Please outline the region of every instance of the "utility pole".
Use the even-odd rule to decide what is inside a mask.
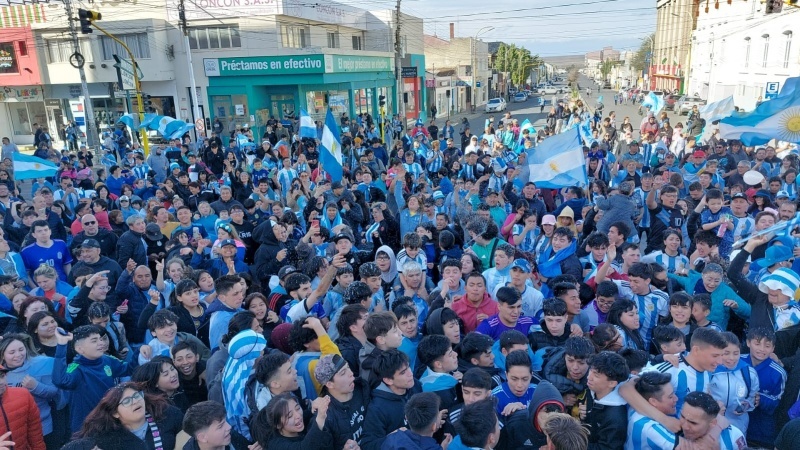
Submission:
[[[401,0],[397,0],[395,16],[395,64],[396,80],[397,84],[396,88],[397,92],[397,108],[396,110],[400,116],[401,122],[405,128],[405,103],[403,102],[404,96],[404,87],[402,73],[402,54],[401,31],[400,24],[401,4]]]
[[[198,101],[196,83],[193,68],[192,57],[189,39],[189,33],[185,11],[185,5],[184,0],[180,0],[179,5],[179,12],[180,26],[184,35],[184,43],[187,59],[190,84],[190,96],[193,108],[193,116],[195,120],[200,120],[204,122],[204,119],[200,113]],[[201,132],[195,126],[196,142],[199,143],[202,139]]]
[[[97,148],[95,148],[99,143],[99,136],[96,127],[95,118],[88,86],[84,69],[85,57],[81,54],[75,21],[78,20],[73,17],[71,0],[64,0],[71,37],[73,44],[74,52],[70,57],[70,63],[73,67],[78,68],[81,85],[82,94],[84,98],[84,105],[86,128],[87,146],[92,149],[97,153]]]

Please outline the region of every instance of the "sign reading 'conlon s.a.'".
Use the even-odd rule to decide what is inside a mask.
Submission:
[[[209,77],[230,76],[248,76],[318,74],[326,74],[368,72],[385,72],[393,70],[393,63],[390,57],[357,56],[351,55],[323,55],[304,55],[270,56],[235,58],[207,58],[203,60],[205,75]]]

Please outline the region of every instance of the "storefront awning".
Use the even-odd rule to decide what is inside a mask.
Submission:
[[[35,23],[45,23],[46,21],[43,4],[26,4],[24,5],[12,5],[0,8],[0,27],[5,28],[23,27]]]

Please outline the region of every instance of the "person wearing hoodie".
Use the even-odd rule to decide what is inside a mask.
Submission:
[[[372,203],[371,210],[374,228],[367,237],[367,242],[373,242],[373,245],[381,248],[386,247],[400,248],[400,227],[397,220],[385,203],[382,202]],[[370,231],[371,227],[366,231]],[[393,262],[395,257],[392,257]]]
[[[740,358],[740,343],[738,337],[730,332],[723,332],[722,337],[728,344],[722,354],[721,361],[711,378],[710,393],[715,399],[721,402],[725,410],[724,415],[732,424],[746,435],[749,423],[749,412],[755,409],[755,400],[756,394],[759,390],[759,382],[758,375],[755,369]]]
[[[0,424],[0,434],[9,439],[13,440],[13,444],[6,448],[33,450],[45,450],[45,445],[42,434],[42,427],[37,406],[31,392],[24,387],[9,387],[7,377],[8,369],[0,364],[0,407],[4,420]]]
[[[635,202],[631,196],[634,188],[632,183],[626,181],[619,185],[617,194],[611,195],[604,199],[598,199],[595,206],[595,210],[604,210],[603,217],[596,223],[596,229],[604,234],[608,234],[610,226],[617,222],[622,222],[626,224],[630,230],[636,230],[633,220],[636,215],[637,210]]]
[[[404,412],[406,403],[415,394],[421,392],[421,384],[415,380],[406,355],[398,350],[392,349],[383,352],[377,356],[373,369],[380,381],[379,385],[372,393],[372,398],[367,409],[371,412],[366,417],[360,447],[364,450],[380,450],[388,435],[406,425]]]
[[[515,412],[505,419],[498,444],[495,450],[505,450],[528,449],[538,450],[546,444],[546,437],[543,430],[543,426],[548,415],[555,412],[565,412],[565,408],[561,394],[554,385],[546,381],[542,381],[538,384],[527,409]]]
[[[630,375],[630,371],[624,358],[615,352],[604,351],[593,357],[587,380],[587,387],[589,391],[585,397],[585,416],[581,421],[590,431],[589,448],[593,450],[618,450],[624,447],[627,437],[627,426],[628,412],[627,403],[618,393],[618,385],[628,379]]]
[[[287,234],[286,225],[268,220],[258,225],[253,232],[253,238],[259,245],[254,257],[254,263],[255,269],[254,274],[261,282],[261,286],[268,286],[271,275],[277,275],[282,267],[290,264],[291,257],[296,254],[293,248],[287,244]]]
[[[374,261],[381,271],[381,287],[385,298],[388,299],[389,294],[393,291],[395,283],[398,277],[398,273],[395,252],[391,249],[389,245],[381,245],[377,250]],[[390,309],[391,305],[385,305],[386,310]],[[399,240],[398,238],[397,246],[399,246]]]
[[[591,340],[585,337],[572,337],[567,340],[562,347],[555,347],[545,353],[542,373],[545,379],[554,385],[562,395],[566,407],[572,408],[578,400],[578,396],[585,394],[588,375],[589,360],[595,355],[595,348]]]
[[[573,187],[564,188],[561,193],[563,198],[562,202],[559,206],[553,213],[556,217],[560,216],[563,210],[570,208],[573,213],[573,218],[576,222],[583,219],[582,214],[583,208],[586,204],[586,199],[582,197],[583,193],[580,187],[572,186]]]
[[[389,435],[381,447],[382,450],[441,450],[442,448],[432,436],[440,429],[440,398],[433,393],[424,392],[412,396],[405,405],[404,414],[408,425],[408,429],[398,431]],[[443,443],[449,444],[453,437],[448,437]]]

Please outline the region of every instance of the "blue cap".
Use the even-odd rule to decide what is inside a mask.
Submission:
[[[220,242],[220,247],[224,247],[230,245],[236,247],[237,244],[236,244],[235,240],[231,239],[226,239]]]
[[[530,263],[525,259],[521,259],[521,258],[513,261],[512,266],[511,264],[511,269],[517,268],[522,270],[523,272],[527,273],[531,273],[531,268]]]

